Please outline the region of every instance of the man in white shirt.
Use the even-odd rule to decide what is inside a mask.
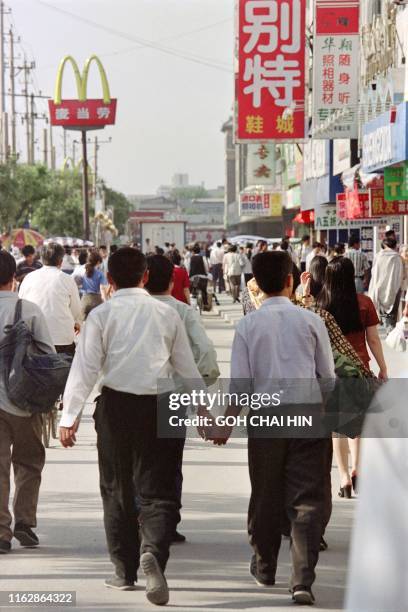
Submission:
[[[219,241],[211,247],[210,258],[210,271],[213,277],[214,286],[214,290],[216,290],[218,281],[218,290],[221,294],[225,289],[223,274],[223,260],[225,252],[221,241]]]
[[[72,354],[76,351],[74,341],[76,331],[79,331],[81,318],[81,307],[78,288],[76,283],[72,276],[64,273],[61,269],[65,251],[61,245],[52,243],[42,249],[43,267],[26,276],[20,287],[19,294],[21,298],[31,301],[39,306],[46,318],[53,342],[57,351]]]
[[[139,564],[146,576],[146,596],[151,603],[164,606],[169,598],[164,572],[169,554],[169,546],[179,520],[180,505],[177,487],[177,477],[183,446],[183,438],[162,438],[157,436],[158,398],[158,384],[161,379],[171,380],[175,371],[183,380],[205,385],[195,364],[183,324],[176,310],[154,298],[143,288],[148,279],[145,256],[138,250],[127,247],[119,249],[108,260],[108,278],[115,291],[112,299],[92,310],[81,335],[64,394],[60,434],[61,444],[66,447],[74,446],[81,411],[99,376],[100,395],[94,414],[99,462],[101,496],[103,501],[105,530],[111,559],[115,567],[115,576],[105,581],[106,587],[124,590],[133,590]],[[140,544],[139,529],[143,538]]]
[[[310,244],[310,235],[304,235],[301,241],[301,245],[297,248],[298,265],[300,268],[301,272],[306,271],[306,259],[309,254],[312,250],[312,246]]]
[[[249,472],[252,490],[248,513],[248,530],[253,553],[250,571],[259,586],[274,586],[285,514],[291,523],[292,553],[292,574],[291,583],[293,600],[300,604],[312,604],[314,600],[311,588],[315,578],[315,570],[325,523],[330,515],[331,501],[328,497],[332,451],[332,439],[309,438],[302,431],[291,434],[269,432],[266,428],[248,430],[248,450]],[[298,307],[290,301],[293,291],[292,261],[288,253],[276,251],[257,254],[253,260],[253,272],[258,286],[267,297],[260,308],[241,319],[237,325],[232,348],[231,372],[232,386],[240,388],[243,382],[257,393],[271,393],[271,389],[283,390],[282,408],[284,412],[294,409],[297,414],[301,406],[315,418],[320,409],[321,399],[320,384],[324,382],[323,390],[331,385],[335,377],[334,362],[328,334],[323,320],[314,313]],[[223,437],[212,436],[217,444],[224,444],[230,431]],[[232,406],[226,412],[227,416],[239,413],[239,408]],[[277,412],[272,404],[265,412],[265,417]]]
[[[212,385],[220,375],[217,360],[217,355],[212,342],[207,335],[198,312],[190,306],[172,297],[174,264],[167,257],[160,255],[148,257],[149,279],[146,288],[157,300],[170,306],[177,311],[184,325],[197,368],[207,384]],[[181,457],[178,480],[180,504],[182,492],[182,457]],[[185,541],[185,536],[177,531],[173,541],[179,543]],[[185,389],[182,382],[175,374],[174,379],[181,392]]]
[[[42,472],[45,460],[45,452],[42,440],[42,414],[29,414],[16,406],[8,399],[3,376],[0,376],[0,555],[10,552],[13,535],[22,546],[31,547],[39,545],[38,537],[31,529],[37,525],[36,513]],[[16,262],[12,255],[0,249],[0,342],[5,339],[4,327],[13,324],[18,297],[15,287]],[[53,353],[54,349],[44,316],[38,306],[23,299],[22,306],[22,318],[32,333],[35,341],[44,352]],[[13,505],[14,521],[14,531],[11,530],[12,517],[9,507],[11,463],[13,465],[15,486]]]

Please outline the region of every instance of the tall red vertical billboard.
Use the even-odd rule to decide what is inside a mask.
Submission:
[[[236,111],[235,133],[237,142],[261,142],[269,139],[284,140],[302,140],[305,136],[305,86],[306,0],[238,0],[237,9],[237,34]]]

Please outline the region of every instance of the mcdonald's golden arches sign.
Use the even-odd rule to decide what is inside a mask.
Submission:
[[[52,125],[72,129],[98,129],[115,123],[117,99],[111,99],[109,86],[105,70],[97,55],[93,55],[86,60],[82,74],[73,56],[65,56],[59,66],[57,76],[54,99],[49,101],[49,110]],[[87,99],[87,89],[89,70],[94,61],[99,71],[102,88],[102,99]],[[68,63],[72,66],[77,87],[78,99],[62,99],[62,84],[65,68]]]

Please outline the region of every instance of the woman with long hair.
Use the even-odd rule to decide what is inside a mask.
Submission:
[[[355,273],[354,266],[350,259],[342,257],[335,257],[327,266],[323,288],[317,297],[317,306],[328,312],[333,316],[345,337],[352,346],[365,367],[369,368],[370,358],[367,348],[367,344],[379,367],[379,379],[387,380],[387,369],[378,330],[379,319],[373,303],[369,297],[363,294],[357,294],[354,277]],[[344,437],[334,437],[334,451],[340,475],[340,496],[350,498],[352,489],[356,492],[359,457],[360,438],[348,439]],[[348,453],[349,449],[352,459],[351,474],[348,463]]]
[[[90,311],[107,299],[107,287],[108,283],[106,278],[102,271],[98,268],[102,263],[102,258],[98,252],[94,250],[91,250],[88,255],[87,261],[83,269],[82,275],[82,294],[81,303],[83,320],[85,321]]]

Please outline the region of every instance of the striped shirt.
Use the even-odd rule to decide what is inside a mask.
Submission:
[[[354,266],[355,270],[355,276],[360,278],[364,276],[366,272],[370,267],[367,255],[359,249],[350,248],[346,252],[344,256],[345,257],[349,258],[352,262]]]

